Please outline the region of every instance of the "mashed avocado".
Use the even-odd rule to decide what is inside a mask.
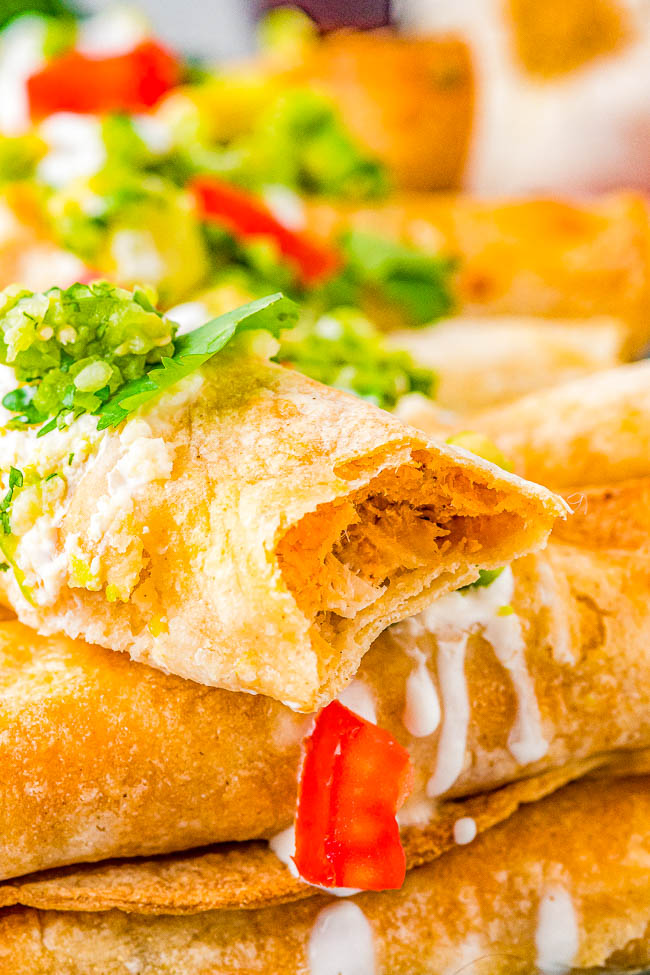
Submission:
[[[340,308],[312,322],[304,320],[298,327],[284,335],[276,359],[325,384],[352,392],[385,409],[393,408],[401,396],[415,391],[432,397],[435,387],[435,375],[430,370],[418,367],[408,352],[387,347],[381,333],[360,313],[353,308]]]
[[[16,426],[39,423],[62,414],[93,412],[126,382],[142,377],[152,366],[173,353],[176,326],[156,311],[144,291],[130,292],[101,282],[92,285],[76,284],[65,290],[54,288],[42,295],[18,289],[8,289],[0,294],[0,362],[12,367],[21,386],[4,396],[3,406],[19,415],[11,423]]]

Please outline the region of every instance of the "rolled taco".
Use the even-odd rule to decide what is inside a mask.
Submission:
[[[391,627],[377,639],[340,702],[373,721],[409,752],[413,770],[412,792],[399,814],[406,851],[429,860],[453,844],[453,824],[461,813],[489,826],[520,794],[506,789],[526,782],[535,798],[591,768],[633,750],[650,747],[648,656],[650,564],[647,487],[635,482],[617,491],[604,487],[586,510],[555,531],[546,552],[521,558],[486,584],[443,597],[412,619]],[[0,872],[4,878],[63,864],[174,851],[219,842],[272,837],[290,827],[295,813],[303,741],[311,733],[313,718],[297,714],[270,699],[206,688],[134,663],[124,656],[59,637],[40,638],[17,621],[1,625],[2,671],[7,674],[0,758],[6,773],[1,795],[3,845]],[[304,887],[285,871],[285,893]],[[184,748],[169,747],[181,735]]]
[[[386,165],[397,186],[413,189],[447,189],[460,187],[468,148],[474,99],[472,66],[468,47],[455,39],[446,37],[408,37],[379,31],[374,33],[342,32],[331,34],[309,49],[306,58],[288,71],[281,73],[278,80],[289,85],[309,86],[325,93],[334,101],[348,129]]]
[[[457,316],[423,328],[397,331],[390,334],[390,343],[407,350],[418,364],[434,370],[437,377],[435,394],[436,406],[462,413],[469,413],[499,405],[540,389],[561,384],[577,377],[620,364],[627,329],[621,320],[593,318],[588,322],[517,316],[481,318]]]
[[[498,444],[521,475],[565,491],[571,488],[644,477],[650,474],[650,362],[642,361],[597,373],[554,388],[534,393],[503,407],[477,414],[462,423],[483,432]],[[435,431],[440,424],[424,410],[420,410],[419,416],[423,429]]]
[[[622,193],[583,203],[534,198],[503,203],[472,198],[421,194],[397,196],[378,206],[347,207],[315,202],[307,208],[307,225],[315,235],[331,240],[350,228],[379,237],[397,239],[428,253],[445,253],[458,259],[455,289],[459,312],[472,315],[508,315],[587,319],[597,315],[624,319],[628,328],[626,355],[640,354],[648,339],[648,300],[650,280],[648,213],[646,201],[638,195]],[[366,299],[375,317],[383,316],[388,327],[400,326],[400,309],[369,294]]]
[[[189,903],[202,878],[189,864],[174,876],[164,864],[151,864],[151,875],[160,879],[158,894],[167,892],[169,912],[156,917],[113,910],[91,912],[8,908],[0,916],[0,971],[28,975],[126,975],[163,975],[179,969],[190,975],[250,973],[312,975],[339,973],[438,975],[466,969],[479,975],[567,971],[638,972],[650,964],[650,892],[648,888],[647,839],[650,816],[650,779],[641,777],[604,782],[580,782],[521,810],[504,823],[428,865],[411,871],[401,892],[365,893],[345,900],[318,895],[299,903],[256,910],[204,911],[181,917],[173,915],[179,899]]]
[[[467,453],[435,444],[369,404],[267,361],[278,345],[256,327],[283,327],[289,314],[283,298],[263,299],[176,339],[173,323],[157,315],[146,296],[99,284],[36,295],[20,291],[5,293],[0,318],[5,344],[7,394],[2,402],[15,413],[0,435],[0,462],[8,488],[2,504],[3,593],[21,620],[41,632],[79,636],[201,683],[267,694],[307,712],[332,699],[354,674],[366,649],[382,629],[450,590],[474,581],[480,568],[493,568],[542,543],[565,505],[548,492],[528,485]],[[247,329],[245,334],[214,356],[237,329]]]

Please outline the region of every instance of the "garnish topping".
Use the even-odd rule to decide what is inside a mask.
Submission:
[[[457,264],[452,258],[434,256],[398,242],[356,230],[351,230],[342,235],[341,246],[345,264],[344,281],[357,293],[365,290],[377,292],[382,298],[396,304],[405,315],[412,326],[425,325],[450,313],[454,304],[451,282],[451,276]]]
[[[190,333],[176,339],[176,325],[156,311],[148,294],[142,290],[131,292],[100,281],[90,285],[76,284],[65,290],[54,288],[42,295],[13,289],[0,293],[0,362],[12,367],[21,385],[4,396],[3,406],[15,415],[8,426],[20,428],[42,424],[38,436],[65,426],[84,413],[99,416],[98,429],[115,426],[144,403],[193,372],[224,347],[239,329],[266,329],[277,335],[282,328],[291,327],[297,316],[296,306],[280,294],[270,295],[214,319]]]
[[[151,370],[144,376],[125,385],[104,405],[98,410],[100,416],[98,429],[116,426],[131,413],[199,368],[223,348],[238,331],[263,329],[276,336],[284,329],[289,328],[295,323],[297,316],[297,306],[281,294],[276,293],[243,306],[211,320],[201,327],[182,336],[175,341],[172,358],[164,357],[160,366]]]
[[[75,50],[69,50],[50,61],[26,82],[31,113],[34,118],[41,118],[56,112],[88,113],[129,112],[143,112],[155,105],[166,92],[180,83],[182,76],[181,64],[173,54],[156,42],[144,41],[125,54],[103,57],[88,57]]]
[[[312,285],[324,278],[331,276],[340,266],[340,257],[334,250],[312,240],[307,234],[291,230],[274,217],[258,198],[246,191],[211,176],[204,176],[195,178],[190,188],[194,195],[202,218],[207,221],[215,221],[228,230],[244,238],[266,237],[273,241],[281,253],[296,266],[301,282]]]
[[[355,308],[339,308],[313,322],[306,319],[291,331],[283,335],[276,359],[284,365],[290,366],[322,383],[352,392],[384,409],[393,409],[402,395],[417,392],[432,398],[435,391],[435,376],[432,371],[418,366],[407,351],[392,347],[386,341],[382,333]]]
[[[412,769],[408,752],[386,731],[361,718],[335,700],[318,714],[313,732],[306,741],[300,782],[296,823],[296,865],[301,876],[310,883],[327,887],[343,887],[370,890],[399,889],[405,877],[405,859],[395,815],[412,787]]]
[[[459,592],[464,593],[475,590],[479,588],[488,587],[500,576],[503,571],[503,567],[491,570],[485,569],[479,569],[479,577],[473,582],[459,589]]]

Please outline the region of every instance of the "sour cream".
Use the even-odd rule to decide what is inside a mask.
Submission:
[[[544,975],[565,975],[573,966],[579,946],[579,936],[577,919],[574,905],[568,890],[561,886],[554,886],[547,889],[540,902],[535,940],[537,955],[536,963],[539,970]]]
[[[375,949],[372,928],[361,909],[353,902],[342,902],[323,909],[318,915],[311,932],[308,948],[309,971],[311,975],[376,975]]]

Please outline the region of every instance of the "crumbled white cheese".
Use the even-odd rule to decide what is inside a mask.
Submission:
[[[173,464],[173,451],[162,438],[154,438],[149,435],[137,436],[132,440],[128,434],[120,457],[108,476],[108,492],[99,498],[89,523],[88,536],[91,541],[98,543],[102,542],[116,519],[126,517],[133,509],[135,500],[150,483],[169,478]]]
[[[50,116],[39,126],[39,134],[48,146],[48,150],[39,163],[37,169],[37,177],[52,187],[61,188],[67,186],[72,180],[84,180],[97,173],[106,162],[106,151],[100,119],[92,116],[61,112]]]

